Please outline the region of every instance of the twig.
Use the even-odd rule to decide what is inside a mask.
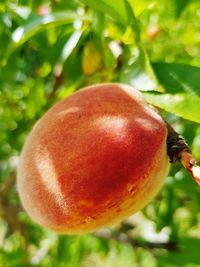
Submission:
[[[14,205],[14,204],[9,202],[7,198],[8,192],[12,189],[14,184],[15,184],[16,178],[16,174],[14,171],[5,181],[1,186],[0,189],[0,215],[8,224],[8,228],[7,235],[8,235],[16,231],[20,232],[21,234],[24,238],[25,242],[25,246],[27,246],[27,232],[26,225],[23,223],[19,221],[19,214],[22,210],[22,208]]]
[[[141,241],[134,239],[127,233],[119,231],[112,231],[107,229],[103,229],[94,233],[94,237],[95,236],[102,239],[111,240],[118,241],[116,242],[128,244],[132,246],[133,248],[138,247],[144,248],[147,249],[166,249],[170,251],[177,251],[178,249],[177,245],[176,244],[172,242],[164,243],[156,243],[144,241]]]
[[[184,138],[179,135],[167,122],[166,124],[168,129],[167,146],[167,152],[170,159],[170,162],[173,163],[178,160],[190,174],[200,187],[200,168],[197,164],[197,160],[196,160],[192,157],[192,153],[189,147]]]
[[[59,88],[62,84],[64,80],[64,75],[63,66],[58,64],[59,65],[55,66],[54,75],[55,80],[52,91],[49,96],[48,99],[51,100],[49,101],[54,100],[56,93]]]
[[[1,186],[0,189],[0,199],[3,200],[11,189],[15,183],[16,178],[16,174],[14,171],[5,181]]]

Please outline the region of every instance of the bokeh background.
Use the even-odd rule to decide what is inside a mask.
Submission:
[[[200,266],[200,189],[178,162],[174,164],[160,193],[141,211],[129,218],[125,222],[110,229],[102,229],[96,233],[78,236],[58,235],[35,224],[26,214],[20,204],[16,188],[16,169],[23,144],[30,130],[39,117],[56,102],[84,86],[102,82],[121,82],[130,84],[140,90],[148,102],[156,106],[164,117],[189,143],[196,159],[200,159],[200,0],[116,0],[56,0],[52,1],[26,0],[0,0],[0,7],[0,267],[7,267],[94,267],[196,267]]]

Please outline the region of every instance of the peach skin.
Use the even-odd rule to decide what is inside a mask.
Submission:
[[[36,123],[27,139],[22,152],[17,174],[17,187],[23,207],[34,221],[48,228],[60,233],[75,234],[89,232],[118,223],[145,206],[155,195],[161,187],[169,169],[169,160],[166,147],[167,129],[166,124],[158,113],[144,101],[140,93],[132,87],[121,84],[99,84],[85,88],[62,100],[55,105]]]

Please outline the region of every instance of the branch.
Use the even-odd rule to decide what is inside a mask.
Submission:
[[[14,171],[4,182],[1,186],[0,189],[0,216],[7,222],[7,226],[8,232],[7,230],[7,235],[11,234],[16,231],[20,232],[21,234],[24,238],[25,242],[25,246],[27,246],[27,232],[26,225],[19,220],[19,214],[22,210],[22,208],[20,207],[15,206],[14,204],[9,202],[6,198],[9,192],[13,187],[15,183],[16,179],[16,174]]]
[[[64,80],[64,75],[63,66],[61,64],[57,64],[54,68],[54,76],[55,80],[52,91],[49,96],[49,101],[54,100],[57,90],[62,84]]]
[[[133,248],[138,247],[144,248],[147,249],[166,249],[170,251],[178,251],[178,247],[177,247],[176,243],[172,242],[164,243],[155,243],[146,241],[142,241],[134,239],[128,233],[120,231],[112,231],[108,229],[104,229],[94,233],[94,237],[95,236],[99,238],[109,240],[113,240],[120,243],[123,243],[131,245]]]
[[[1,200],[4,199],[15,183],[16,178],[16,174],[14,171],[4,182],[0,187],[0,196]]]
[[[173,163],[178,160],[190,174],[199,186],[200,186],[200,168],[197,164],[197,160],[196,160],[192,157],[192,153],[189,147],[184,138],[179,135],[168,123],[166,123],[168,131],[167,142],[167,152],[170,159],[170,162]]]

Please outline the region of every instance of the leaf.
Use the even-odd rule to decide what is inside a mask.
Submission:
[[[129,26],[131,26],[132,30],[134,31],[137,42],[140,38],[140,33],[136,18],[132,9],[128,1],[126,0],[118,0],[117,3],[115,1],[111,0],[100,0],[102,1],[96,0],[82,0],[80,1],[86,4],[95,10],[100,12],[104,15],[108,15],[111,18],[119,25],[120,29],[124,31]]]
[[[189,120],[195,122],[200,123],[200,98],[195,96],[188,93],[184,93],[170,94],[169,93],[163,94],[148,93],[144,93],[144,96],[147,101],[147,102],[167,111],[175,114],[181,117]]]
[[[140,40],[140,29],[138,24],[137,19],[135,16],[134,12],[132,8],[127,0],[125,0],[125,4],[127,13],[129,19],[129,23],[132,29],[135,34],[136,43],[137,42],[141,41]]]
[[[12,35],[12,39],[10,43],[3,59],[1,63],[2,65],[6,64],[9,57],[15,49],[23,44],[29,39],[40,32],[44,30],[46,30],[50,28],[72,23],[76,20],[78,20],[82,19],[83,20],[90,21],[90,18],[87,16],[81,16],[76,13],[72,12],[56,12],[43,17],[37,17],[30,21],[26,24],[23,26],[18,27],[13,33]]]
[[[173,63],[154,63],[153,66],[155,72],[159,80],[165,87],[169,93],[180,93],[184,92],[199,96],[200,98],[200,68],[189,65],[185,65]]]
[[[92,32],[95,45],[103,55],[105,51],[105,39],[104,35],[105,27],[105,17],[101,15],[103,14],[95,10],[92,25]]]
[[[148,1],[150,0],[137,1],[139,0],[131,0],[130,3],[131,6],[134,7],[134,11],[137,16],[140,16],[143,12],[149,10],[147,9],[151,8],[151,2]]]
[[[179,242],[181,249],[170,253],[166,253],[165,257],[161,259],[161,266],[166,266],[166,262],[168,263],[167,266],[174,266],[193,267],[197,266],[196,267],[200,266],[199,253],[200,240],[198,238],[190,238],[181,236],[181,238]],[[197,232],[198,234],[198,229]]]
[[[82,35],[83,31],[79,30],[78,30],[74,32],[67,41],[64,46],[61,53],[60,62],[62,62],[66,61],[66,60],[70,55],[73,51],[74,49],[77,45]]]
[[[80,1],[86,4],[95,10],[100,12],[105,15],[106,14],[112,18],[114,20],[120,25],[124,28],[125,24],[126,26],[128,22],[128,20],[124,3],[124,0],[118,0],[117,3],[112,0],[89,0],[82,0]]]
[[[8,6],[9,11],[21,19],[25,20],[28,19],[28,18],[31,13],[31,8],[30,8],[27,6],[20,6],[13,3],[10,3]]]
[[[140,46],[139,47],[135,47],[130,49],[128,48],[125,49],[124,59],[123,66],[120,73],[120,82],[129,84],[141,91],[155,91],[162,92],[163,90],[159,84],[150,64],[148,57],[144,49]]]
[[[169,112],[171,112],[183,118],[196,122],[200,123],[200,91],[199,87],[200,81],[200,68],[188,65],[184,65],[172,63],[171,64],[163,63],[154,63],[153,66],[159,80],[166,90],[166,94],[144,94],[147,101],[152,104]]]
[[[176,14],[176,17],[179,17],[183,11],[190,2],[190,0],[175,0],[174,2]]]

